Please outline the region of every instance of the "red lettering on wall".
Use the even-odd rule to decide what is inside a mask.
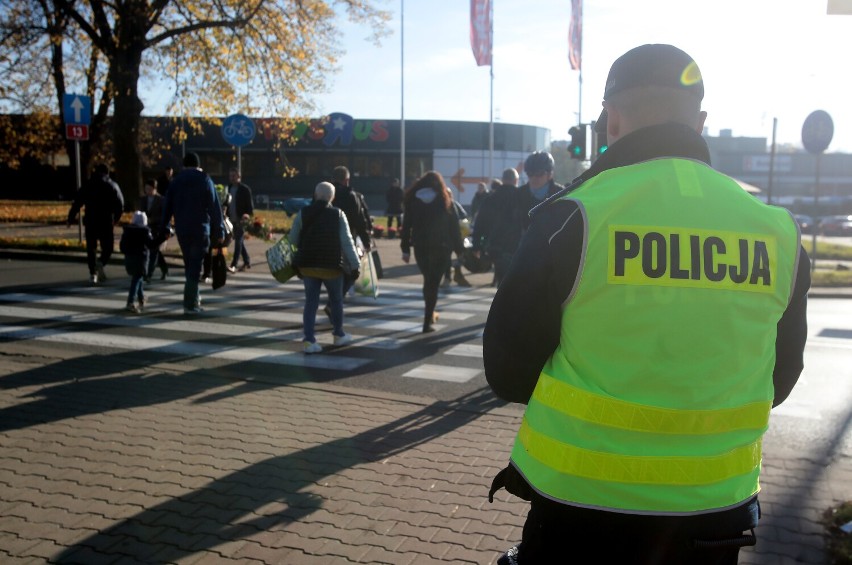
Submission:
[[[387,122],[383,120],[377,120],[372,123],[372,132],[370,135],[370,139],[377,142],[383,142],[387,140],[389,136],[389,133],[386,128]]]
[[[325,135],[325,131],[323,126],[325,125],[324,121],[314,119],[310,121],[310,128],[308,133],[308,137],[313,140],[319,140],[323,139]]]

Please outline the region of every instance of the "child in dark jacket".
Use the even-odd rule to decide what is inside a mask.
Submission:
[[[143,279],[147,271],[150,249],[154,242],[152,234],[148,226],[146,213],[137,210],[134,214],[131,225],[125,226],[120,242],[120,250],[124,255],[125,268],[131,279],[126,310],[133,313],[141,313],[145,303],[145,299],[143,291]]]

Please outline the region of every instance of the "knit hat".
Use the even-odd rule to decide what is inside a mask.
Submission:
[[[132,220],[132,224],[136,226],[142,227],[146,227],[148,222],[146,213],[143,211],[135,211]]]

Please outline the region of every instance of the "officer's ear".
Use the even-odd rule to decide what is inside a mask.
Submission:
[[[607,115],[606,124],[606,138],[610,146],[619,138],[623,135],[624,126],[622,113],[614,105],[604,100],[603,105],[606,110]]]
[[[707,112],[703,110],[699,112],[699,120],[698,122],[697,133],[701,134],[703,132],[704,126],[707,116]]]

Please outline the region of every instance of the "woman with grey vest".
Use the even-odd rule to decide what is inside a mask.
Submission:
[[[358,278],[359,262],[345,213],[331,205],[335,194],[334,184],[323,182],[316,185],[313,202],[298,212],[287,239],[298,248],[294,263],[304,284],[306,299],[303,314],[304,335],[303,349],[306,354],[320,353],[323,349],[316,341],[314,330],[321,288],[325,286],[330,301],[330,315],[333,327],[333,341],[335,345],[344,345],[352,342],[352,337],[343,332],[343,296],[344,274],[349,274],[353,280]]]

